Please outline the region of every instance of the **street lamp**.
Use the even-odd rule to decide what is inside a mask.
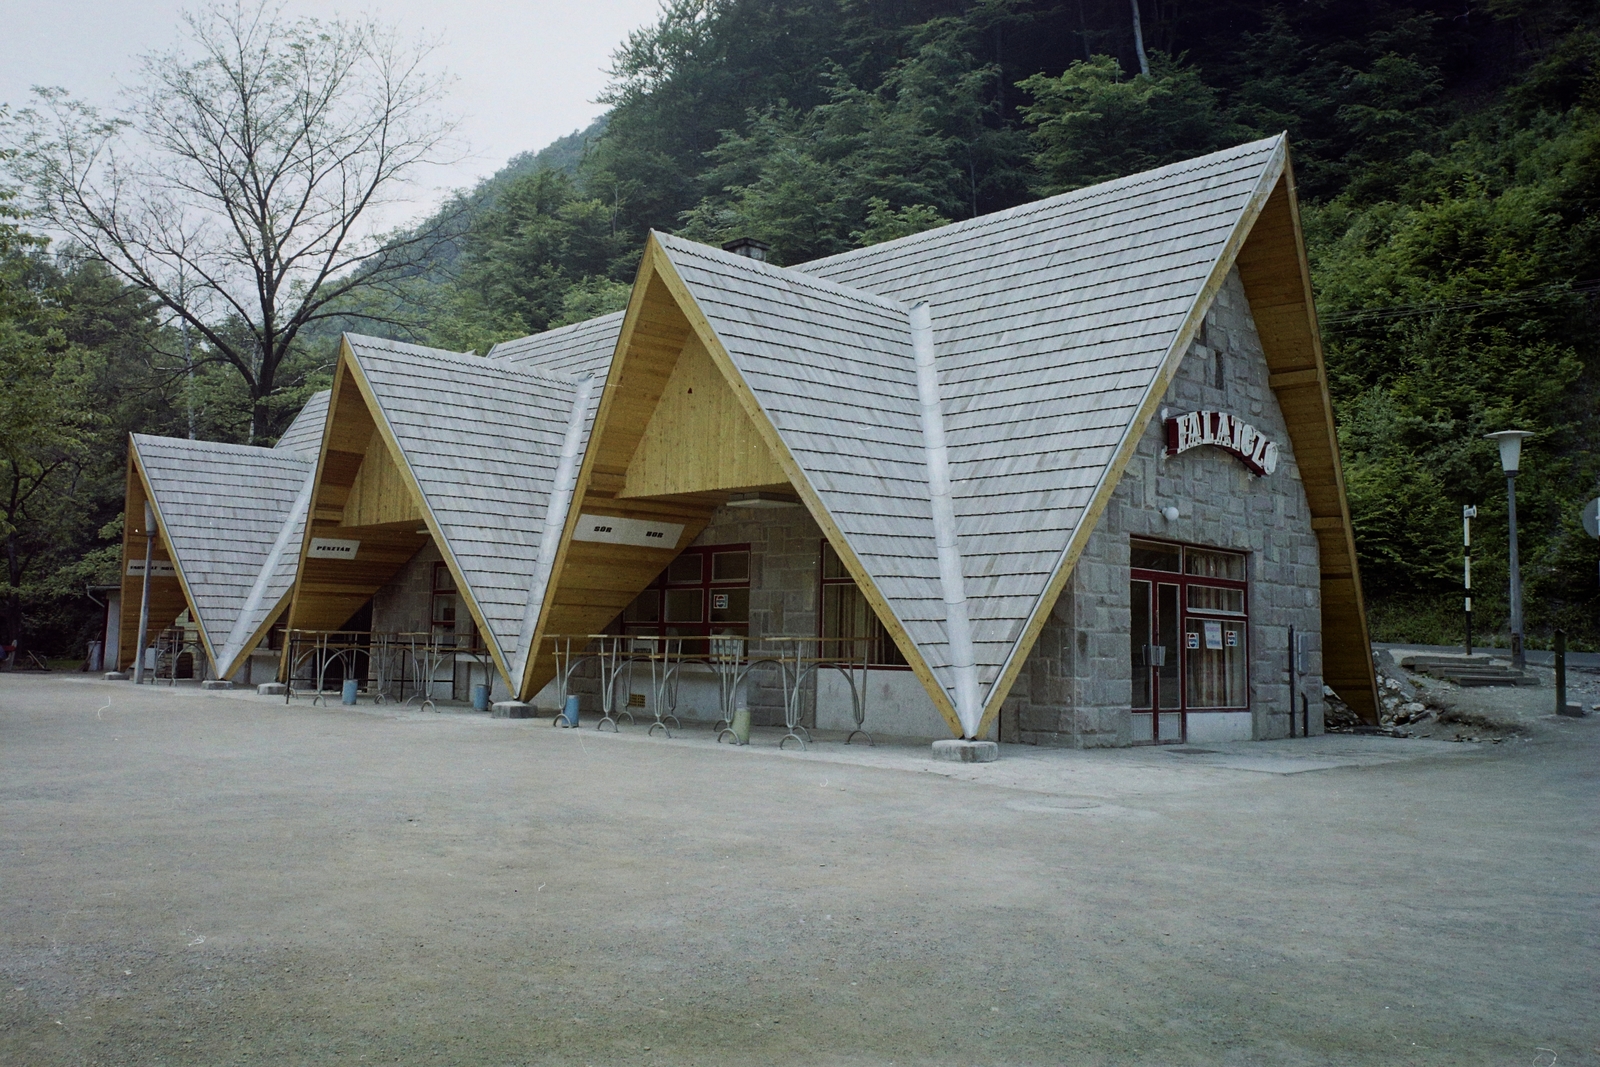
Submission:
[[[1507,478],[1508,504],[1510,617],[1512,664],[1514,669],[1522,670],[1525,666],[1522,602],[1516,521],[1515,479],[1518,473],[1522,439],[1533,435],[1530,431],[1507,430],[1485,435],[1487,439],[1496,441],[1499,447],[1501,464]]]

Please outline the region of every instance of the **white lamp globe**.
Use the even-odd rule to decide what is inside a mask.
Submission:
[[[1486,439],[1495,440],[1499,447],[1502,470],[1509,475],[1515,475],[1519,469],[1521,444],[1524,438],[1534,436],[1531,431],[1507,430],[1485,435]]]

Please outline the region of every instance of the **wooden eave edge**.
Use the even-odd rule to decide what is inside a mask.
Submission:
[[[649,280],[650,248],[654,243],[653,236],[647,239],[646,253],[641,259],[604,383],[601,385],[599,402],[588,435],[583,444],[583,460],[574,478],[556,554],[546,583],[533,634],[522,660],[522,670],[514,689],[517,700],[530,700],[534,694],[528,691],[548,624],[553,601],[553,593],[559,584],[568,555],[580,509],[577,505],[586,494],[592,479],[595,456],[594,445],[607,419],[634,328],[642,311]]]
[[[161,508],[160,502],[153,490],[135,440],[130,434],[130,453],[145,496],[157,516],[157,534],[172,563],[189,611],[201,638],[202,646],[211,664],[214,672],[218,670],[217,660],[205,620],[201,616],[187,579],[183,562],[166,536],[167,522]],[[136,655],[141,655],[143,650],[136,649]],[[219,679],[227,675],[218,674]]]
[[[770,419],[671,262],[668,255],[652,234],[647,243],[645,260],[669,290],[762,437],[843,562],[851,576],[893,639],[955,736],[965,735],[949,693],[942,685],[867,570],[817,492],[802,466],[795,460]],[[624,326],[624,337],[630,332],[632,307],[629,321]]]
[[[1216,256],[1211,269],[1128,424],[1110,463],[1106,466],[1042,593],[1037,599],[1020,636],[1012,648],[987,696],[977,736],[981,736],[992,726],[1037,639],[1139,445],[1139,441],[1171,383],[1210,306],[1288,164],[1286,135],[1281,135],[1233,229]]]
[[[351,376],[366,403],[378,430],[419,505],[428,529],[457,583],[458,592],[464,597],[475,624],[486,639],[485,643],[509,689],[511,683],[511,673],[498,637],[493,629],[489,627],[460,565],[411,467],[408,456],[389,425],[389,418],[377,395],[365,377],[364,371],[347,340],[341,336],[341,370],[347,360]],[[310,540],[311,516],[315,509],[315,496],[308,514],[301,563],[302,568]],[[330,397],[330,413],[336,397]],[[323,452],[325,455],[327,436],[325,431]],[[321,465],[319,460],[318,477],[320,487]]]
[[[1348,576],[1336,575],[1334,580],[1348,580],[1352,586],[1362,661],[1365,665],[1372,704],[1371,714],[1361,717],[1376,726],[1380,706],[1376,669],[1372,657],[1372,646],[1343,471],[1336,425],[1327,378],[1318,317],[1296,191],[1296,182],[1292,165],[1285,152],[1282,180],[1287,186],[1287,202],[1313,360],[1315,380],[1320,397],[1330,458],[1331,473],[1339,507],[1338,520],[1343,532],[1343,546],[1349,569]],[[1311,521],[1314,532],[1328,527],[1319,527],[1315,515]],[[1319,564],[1324,540],[1318,532]],[[1326,655],[1327,636],[1324,630],[1321,644]],[[1299,383],[1289,380],[1281,387],[1290,387]]]

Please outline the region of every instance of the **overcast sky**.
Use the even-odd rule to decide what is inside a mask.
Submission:
[[[605,110],[593,102],[604,86],[611,53],[629,31],[656,21],[660,0],[521,0],[368,0],[351,4],[286,0],[289,14],[371,13],[398,25],[407,38],[423,32],[444,37],[435,61],[457,77],[451,105],[464,119],[462,134],[471,150],[470,158],[448,168],[439,168],[423,180],[440,190],[471,185],[521,151],[536,149],[591,122]],[[0,102],[21,106],[34,85],[60,85],[104,108],[116,106],[118,85],[133,76],[140,53],[166,48],[177,41],[179,11],[194,5],[183,0],[0,0]]]

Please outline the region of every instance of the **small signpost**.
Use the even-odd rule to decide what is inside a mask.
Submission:
[[[1464,569],[1465,650],[1467,656],[1472,656],[1472,613],[1471,584],[1471,554],[1470,521],[1478,515],[1475,505],[1464,505],[1462,509],[1463,523]]]

